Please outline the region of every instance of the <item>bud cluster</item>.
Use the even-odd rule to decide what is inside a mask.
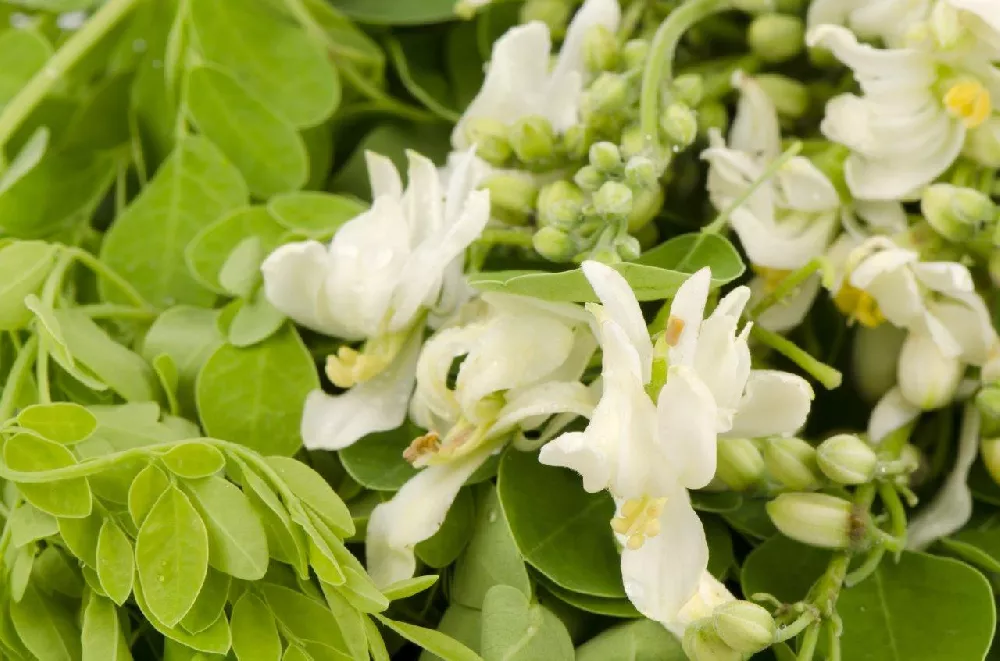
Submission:
[[[687,657],[693,661],[740,661],[766,648],[772,644],[776,631],[776,625],[773,617],[766,609],[749,601],[735,600],[717,607],[711,616],[696,622],[687,628],[683,641],[683,648]]]

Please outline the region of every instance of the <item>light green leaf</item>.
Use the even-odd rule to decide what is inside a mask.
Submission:
[[[426,590],[437,582],[439,576],[431,574],[405,579],[392,584],[382,590],[385,597],[392,601],[394,601],[412,596]]]
[[[311,509],[321,520],[344,537],[350,536],[354,531],[353,521],[347,507],[328,483],[315,471],[299,461],[287,457],[273,456],[266,459],[267,464],[280,476],[292,493]]]
[[[180,406],[177,396],[177,392],[179,381],[179,376],[178,369],[173,359],[169,354],[161,354],[154,357],[151,362],[151,366],[157,378],[166,399],[168,411],[174,414],[180,413]]]
[[[259,237],[249,236],[239,242],[226,259],[218,275],[219,283],[229,296],[241,298],[249,298],[260,277],[259,268],[264,256]]]
[[[170,627],[161,622],[151,610],[146,602],[141,583],[136,583],[134,593],[136,602],[145,617],[155,629],[168,638],[193,649],[210,654],[225,654],[230,650],[231,638],[228,620],[223,613],[209,626],[196,633],[191,633],[180,627]]]
[[[470,608],[453,602],[448,606],[438,625],[438,631],[467,647],[476,653],[480,653],[482,626],[482,611],[477,608]],[[441,661],[441,657],[426,650],[421,653],[419,661]]]
[[[162,458],[163,464],[173,473],[181,477],[192,479],[211,476],[221,471],[225,466],[226,460],[222,453],[214,447],[203,442],[192,441],[173,446]]]
[[[413,439],[423,435],[424,431],[407,421],[398,429],[370,434],[356,443],[342,450],[338,454],[345,469],[352,478],[366,488],[379,491],[397,491],[419,471],[403,458],[403,451],[409,446]]]
[[[197,66],[187,73],[187,102],[188,108],[202,133],[216,144],[242,173],[251,192],[257,197],[266,198],[274,194],[296,190],[305,185],[308,177],[308,157],[303,140],[292,125],[251,94],[232,76],[222,69],[212,66]]]
[[[6,105],[29,80],[38,71],[45,65],[52,53],[52,47],[43,36],[33,29],[9,28],[0,33],[0,60],[6,63],[0,75],[0,106]]]
[[[92,494],[86,478],[73,478],[43,483],[18,483],[18,488],[27,500],[39,509],[57,517],[76,518],[87,517],[92,511]],[[78,463],[72,453],[63,445],[26,433],[19,433],[8,439],[3,448],[4,460],[8,467],[16,471],[37,472],[72,466]]]
[[[263,289],[259,288],[255,293],[251,300],[244,302],[236,313],[229,327],[228,334],[229,343],[236,347],[249,347],[264,341],[280,329],[286,318],[284,314],[272,305],[265,295]]]
[[[205,524],[186,495],[174,486],[170,486],[155,503],[143,522],[136,539],[136,563],[141,587],[151,613],[166,626],[173,627],[192,607],[205,578],[208,566],[209,539]]]
[[[62,329],[55,312],[51,307],[44,303],[34,294],[29,294],[24,301],[26,307],[34,313],[36,320],[35,329],[39,336],[41,348],[46,349],[55,361],[60,366],[75,379],[88,388],[97,391],[107,390],[107,385],[93,376],[91,372],[77,365],[63,335]]]
[[[50,132],[47,126],[40,126],[20,149],[4,171],[0,175],[0,194],[7,190],[37,166],[49,147]]]
[[[96,569],[97,548],[99,533],[103,523],[102,516],[93,510],[89,516],[82,518],[58,518],[59,532],[70,551],[90,568]]]
[[[35,558],[38,550],[36,545],[22,547],[16,553],[10,571],[9,582],[11,598],[16,601],[20,601],[23,597],[27,588],[32,575]]]
[[[145,359],[150,360],[161,354],[171,356],[178,369],[178,399],[183,411],[188,415],[195,415],[195,384],[198,373],[204,363],[225,340],[217,325],[218,311],[177,305],[160,315],[150,328],[144,339],[141,354]]]
[[[81,642],[81,633],[76,623],[75,613],[71,611],[59,600],[44,594],[34,585],[29,583],[21,600],[10,603],[10,613],[13,624],[21,640],[38,661],[77,661],[82,657]]]
[[[170,485],[170,481],[166,474],[154,464],[149,464],[137,474],[129,488],[128,497],[128,510],[136,527],[141,528],[150,511]]]
[[[301,529],[293,524],[287,510],[267,482],[241,461],[235,460],[240,467],[245,495],[249,498],[266,531],[269,553],[274,559],[292,566],[301,578],[308,576],[308,547],[305,536]]]
[[[132,656],[120,625],[117,610],[114,603],[108,599],[91,594],[83,614],[82,637],[82,661],[131,661]]]
[[[384,625],[406,639],[447,661],[484,661],[481,657],[464,645],[437,631],[398,621],[392,620],[378,614],[373,614],[375,618]]]
[[[53,595],[64,595],[73,599],[78,599],[82,597],[85,585],[79,567],[79,562],[72,555],[53,545],[48,545],[42,549],[38,555],[32,568],[32,580],[36,582],[43,591]]]
[[[49,404],[28,406],[17,415],[17,422],[20,427],[30,430],[46,439],[67,445],[78,443],[89,437],[97,429],[97,418],[84,407],[68,402],[58,402]]]
[[[16,330],[24,328],[33,316],[24,303],[25,297],[38,292],[50,271],[58,251],[57,247],[51,244],[39,241],[14,241],[0,248],[0,330]]]
[[[49,514],[38,509],[29,503],[24,503],[13,510],[7,522],[7,526],[10,530],[12,543],[16,547],[21,547],[31,542],[58,534],[58,520]]]
[[[544,586],[545,590],[560,601],[582,612],[618,618],[632,619],[642,617],[627,598],[610,598],[598,597],[568,590],[544,578],[540,578],[539,582]]]
[[[224,611],[230,592],[232,580],[229,575],[214,569],[210,567],[195,603],[182,619],[179,625],[185,630],[191,633],[199,633],[206,630],[216,623]]]
[[[552,661],[571,661],[575,658],[573,644],[565,627],[555,615],[538,604],[530,604],[524,594],[517,589],[506,585],[496,585],[489,590],[483,603],[481,654],[485,661],[533,661],[537,659]]]
[[[445,22],[456,19],[454,11],[455,0],[425,0],[415,3],[406,2],[402,3],[391,0],[333,0],[331,4],[348,16],[363,23],[394,25],[414,25]]]
[[[196,399],[202,426],[209,435],[244,445],[264,454],[292,455],[301,445],[300,424],[306,394],[320,386],[312,358],[293,327],[289,324],[261,344],[244,348],[223,345],[206,361],[197,380]]]
[[[229,2],[225,0],[202,0],[192,4],[192,23],[198,38],[200,50],[206,59],[229,71],[251,93],[274,112],[298,127],[312,126],[320,123],[333,113],[340,101],[340,86],[336,71],[321,46],[303,32],[291,17],[279,13],[263,2]]]
[[[286,636],[295,640],[304,645],[311,655],[318,659],[333,658],[351,658],[339,624],[331,611],[323,604],[297,591],[284,587],[268,583],[261,583],[260,590],[282,630],[286,632]]]
[[[100,82],[85,98],[68,123],[65,144],[75,149],[101,151],[108,151],[123,147],[130,139],[128,117],[133,77],[129,72],[112,76]]]
[[[151,302],[164,307],[180,304],[210,305],[216,297],[191,277],[184,262],[184,250],[199,230],[223,215],[245,204],[248,196],[247,188],[239,173],[212,143],[201,137],[188,137],[178,145],[143,191],[117,219],[106,235],[101,250],[101,258],[108,266],[125,275],[133,286]],[[104,299],[122,302],[121,295],[112,288],[102,285]]]
[[[187,264],[195,278],[206,287],[221,295],[230,295],[220,281],[220,273],[232,253],[243,240],[254,236],[259,241],[262,254],[254,268],[258,267],[264,256],[279,245],[285,230],[263,206],[239,208],[219,218],[204,228],[192,239],[185,252]]]
[[[737,279],[746,269],[735,249],[725,238],[710,234],[687,234],[672,239],[645,253],[635,262],[623,262],[612,266],[628,281],[639,301],[659,300],[673,296],[690,275],[704,266],[712,267],[712,285],[717,287]],[[469,275],[469,283],[480,291],[492,291],[529,296],[551,301],[594,302],[598,300],[580,268],[554,273],[534,271],[515,271],[485,272]]]
[[[584,491],[578,475],[566,469],[545,466],[538,461],[537,454],[508,450],[501,459],[497,488],[501,504],[517,546],[526,561],[555,583],[568,590],[605,598],[623,598],[625,594],[621,579],[619,554],[615,546],[610,525],[615,509],[612,499],[607,493],[589,494]]]
[[[659,623],[649,620],[642,619],[616,626],[601,633],[577,649],[576,656],[577,661],[687,661],[688,657],[684,654],[680,642]]]
[[[274,617],[264,602],[253,593],[247,592],[234,604],[231,618],[232,642],[233,649],[239,661],[279,661],[282,651],[282,647]]]
[[[367,210],[367,205],[353,198],[324,192],[302,191],[274,196],[268,201],[267,209],[276,221],[287,229],[315,240],[329,240],[341,225]]]
[[[462,552],[471,537],[475,521],[475,503],[470,489],[466,488],[459,491],[447,514],[445,519],[438,531],[430,538],[417,544],[414,549],[418,558],[432,568],[443,568],[451,564]]]
[[[198,511],[203,519],[208,532],[209,552],[209,565],[236,578],[246,580],[258,580],[266,574],[269,557],[265,530],[246,496],[233,484],[220,477],[209,477],[189,482],[186,486]]]
[[[134,579],[135,568],[132,545],[123,531],[110,519],[105,519],[98,538],[97,551],[97,573],[105,593],[118,605],[122,605],[131,593]]]

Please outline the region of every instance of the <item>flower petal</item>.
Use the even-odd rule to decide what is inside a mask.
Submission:
[[[684,364],[690,365],[694,361],[697,344],[711,281],[711,271],[709,267],[704,267],[689,277],[679,288],[671,303],[670,316],[682,322],[681,331],[676,342],[669,352],[669,357],[671,365]]]
[[[328,253],[323,245],[315,241],[307,241],[286,244],[277,248],[265,259],[261,267],[265,297],[277,309],[297,323],[324,334],[343,337],[344,330],[327,308],[328,302],[325,296],[324,282],[328,265]],[[349,337],[345,339],[361,339]]]
[[[634,292],[623,277],[615,270],[601,263],[587,260],[582,265],[582,270],[599,298],[609,318],[623,330],[638,354],[643,382],[649,381],[652,359],[652,344],[647,327]]]
[[[390,159],[377,153],[366,150],[364,154],[372,193],[372,200],[384,196],[388,196],[399,199],[403,193],[402,183],[396,167]]]
[[[821,284],[821,278],[818,274],[810,277],[785,298],[756,316],[755,323],[766,329],[780,333],[788,331],[800,325],[811,308],[818,294]],[[749,284],[752,293],[751,300],[751,307],[767,295],[764,279],[756,277]]]
[[[773,103],[760,85],[752,77],[737,71],[733,77],[733,85],[741,91],[735,118],[729,131],[729,147],[749,154],[755,157],[769,160],[779,156],[781,149],[781,135],[777,113]]]
[[[660,393],[657,401],[658,435],[660,449],[665,459],[665,464],[677,477],[678,482],[686,488],[693,489],[705,487],[715,475],[717,458],[716,435],[716,403],[710,390],[690,367],[680,365],[670,367],[667,380]]]
[[[590,493],[597,493],[607,488],[611,477],[611,463],[602,446],[594,441],[587,432],[567,432],[555,438],[543,446],[539,455],[539,462],[545,465],[568,468],[576,472],[582,477],[584,490]]]
[[[733,420],[732,429],[726,434],[735,437],[756,437],[793,434],[805,424],[814,394],[813,389],[804,378],[786,372],[771,370],[753,370],[750,374],[745,391]]]
[[[682,640],[687,627],[697,621],[711,616],[717,607],[735,600],[734,596],[730,593],[726,586],[706,570],[700,578],[696,592],[685,604],[674,619],[663,623],[666,628],[679,639]]]
[[[871,442],[875,444],[879,443],[888,435],[913,421],[921,414],[921,410],[906,400],[898,387],[894,387],[885,394],[874,407],[868,425],[868,432]]]
[[[543,423],[545,419],[555,414],[571,412],[582,417],[590,417],[597,403],[597,398],[585,385],[579,382],[546,381],[540,384],[508,393],[508,401],[501,411],[497,420],[490,432],[491,436],[507,433],[516,427],[533,428]],[[530,421],[534,417],[538,422]]]

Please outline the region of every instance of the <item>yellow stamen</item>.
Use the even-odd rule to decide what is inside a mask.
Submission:
[[[677,345],[685,327],[685,321],[679,317],[671,316],[667,319],[664,335],[664,340],[667,345],[672,347]]]
[[[631,550],[635,550],[641,547],[647,539],[657,536],[660,532],[660,524],[659,519],[667,498],[651,498],[647,496],[627,500],[622,504],[620,515],[612,519],[611,526],[616,533],[626,538],[626,547]]]
[[[752,265],[752,270],[762,279],[764,286],[765,293],[773,293],[781,283],[792,271]]]
[[[340,388],[351,388],[357,381],[355,372],[358,366],[360,353],[350,347],[345,345],[338,348],[336,356],[332,355],[327,357],[325,372],[330,381]]]
[[[950,86],[943,99],[946,108],[954,116],[962,119],[967,128],[974,128],[984,123],[992,113],[992,103],[989,91],[977,80],[967,79]]]
[[[422,459],[438,452],[441,446],[439,435],[435,432],[431,431],[426,434],[415,438],[407,448],[403,451],[403,458],[408,462],[415,465]]]
[[[879,326],[885,319],[875,299],[868,293],[845,282],[837,292],[834,298],[835,305],[842,313],[866,327],[871,328]]]

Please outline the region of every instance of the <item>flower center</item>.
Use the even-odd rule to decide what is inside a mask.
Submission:
[[[368,340],[360,351],[346,345],[339,347],[336,354],[327,357],[325,368],[326,375],[333,384],[342,388],[349,388],[375,377],[390,365],[399,353],[409,336],[409,329],[405,331],[380,335]]]
[[[845,282],[837,292],[834,298],[835,305],[843,314],[869,328],[878,327],[885,319],[875,299],[868,293]]]
[[[791,272],[790,270],[778,269],[753,265],[750,268],[762,279],[764,286],[765,293],[773,293],[781,283]]]
[[[403,458],[408,462],[414,465],[418,463],[422,463],[429,457],[437,453],[441,447],[440,437],[436,432],[431,431],[426,434],[415,438],[403,452]]]
[[[648,496],[626,500],[623,504],[619,515],[612,519],[611,526],[614,532],[625,537],[627,549],[634,550],[640,548],[648,538],[654,537],[660,533],[660,523],[659,519],[667,498],[652,498]]]
[[[977,127],[986,121],[992,112],[992,103],[989,91],[977,80],[966,79],[952,85],[944,95],[944,105],[952,115],[963,120],[966,127],[971,129]]]

